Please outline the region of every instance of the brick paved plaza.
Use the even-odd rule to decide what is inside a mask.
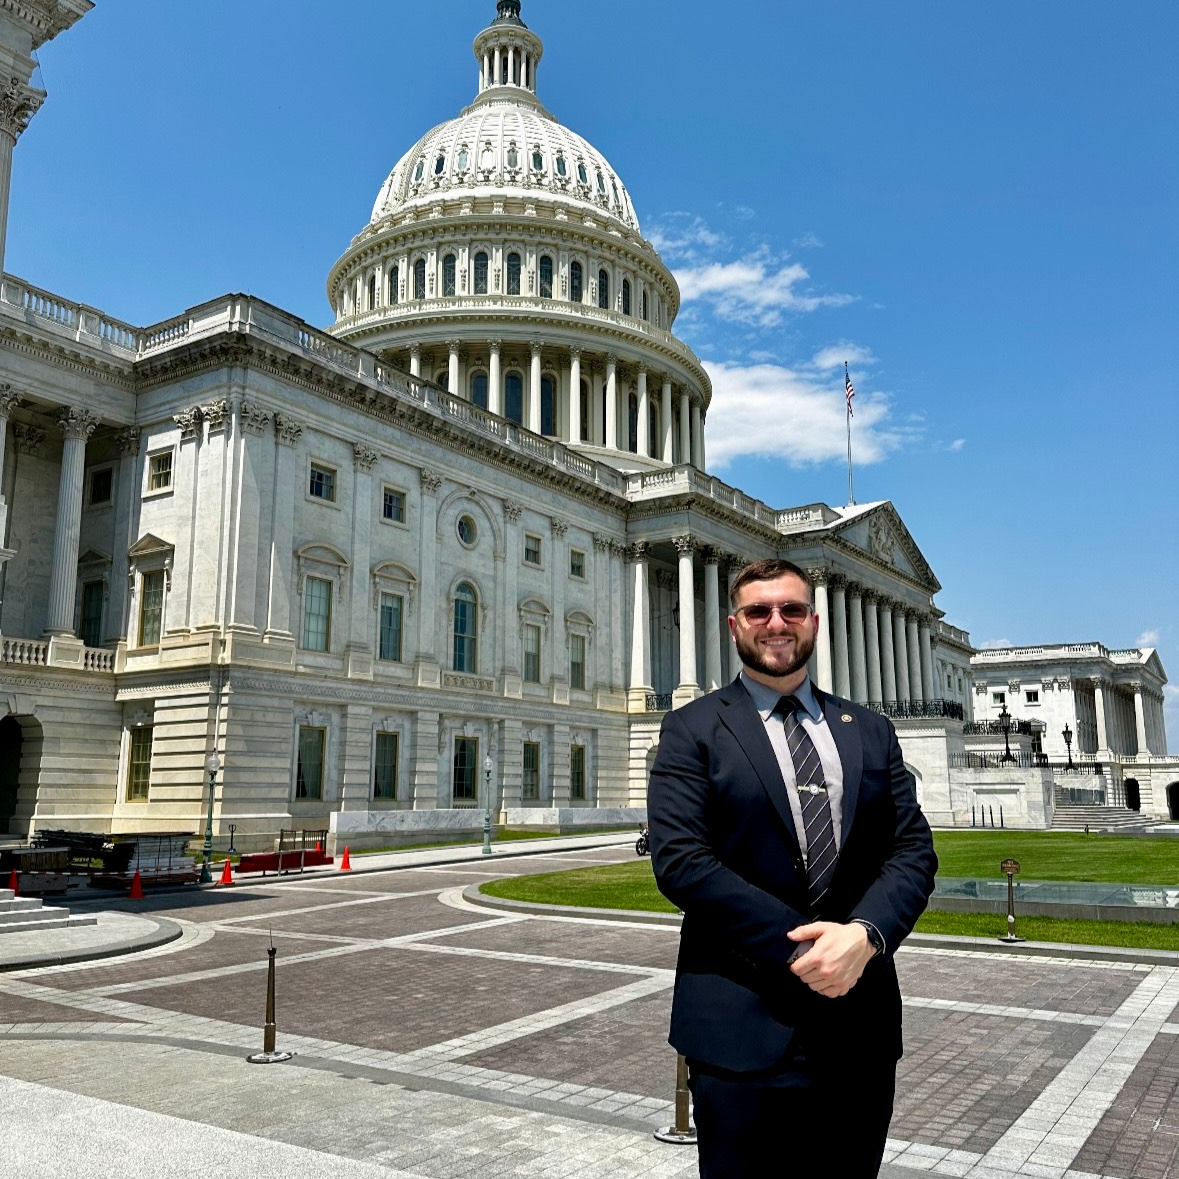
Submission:
[[[655,1143],[650,1131],[671,1122],[675,1059],[665,1040],[677,940],[674,926],[490,910],[470,904],[462,892],[485,878],[633,859],[630,844],[478,862],[429,864],[382,872],[253,879],[230,890],[166,894],[117,907],[176,920],[184,934],[170,944],[128,957],[0,974],[0,1110],[9,1113],[0,1151],[17,1153],[2,1173],[35,1176],[80,1173],[51,1162],[44,1135],[88,1154],[90,1175],[105,1174],[95,1159],[133,1139],[141,1150],[196,1154],[247,1174],[450,1177],[471,1176],[687,1177],[696,1174],[694,1150]],[[905,1050],[885,1175],[899,1177],[924,1172],[989,1179],[1018,1175],[1155,1179],[1178,1174],[1179,980],[1174,966],[1135,961],[1009,956],[999,945],[964,950],[911,942],[897,955],[905,999]],[[292,1063],[254,1068],[243,1057],[260,1049],[268,938],[278,946],[278,1046],[298,1053]],[[119,1163],[110,1174],[149,1174]]]

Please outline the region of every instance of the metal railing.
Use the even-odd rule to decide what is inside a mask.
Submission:
[[[648,693],[646,696],[646,712],[665,712],[671,710],[673,699],[673,693]]]
[[[969,722],[964,725],[963,730],[964,735],[987,735],[1002,736],[1004,732],[1001,722],[994,720]],[[1032,722],[1025,720],[1013,720],[1007,732],[1014,734],[1029,736],[1033,735]]]
[[[1086,763],[1082,765],[1074,761],[1071,767],[1065,762],[1051,762],[1046,754],[1017,750],[1008,754],[1004,752],[981,752],[949,753],[948,758],[949,768],[986,769],[1025,768],[1045,769],[1057,773],[1098,776],[1104,773],[1101,763]]]
[[[869,701],[866,706],[870,710],[893,719],[945,718],[949,719],[962,720],[964,716],[963,706],[960,702],[943,699],[921,701]]]

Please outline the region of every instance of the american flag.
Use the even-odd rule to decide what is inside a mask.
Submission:
[[[852,401],[854,397],[854,388],[850,379],[850,375],[848,373],[847,366],[845,363],[845,388],[847,412],[849,416],[854,416],[852,406]]]

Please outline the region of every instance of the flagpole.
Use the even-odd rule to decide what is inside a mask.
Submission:
[[[848,498],[849,507],[855,504],[854,494],[851,435],[852,401],[854,391],[848,371],[847,362],[845,362],[845,388],[847,435],[848,476],[849,493]]]

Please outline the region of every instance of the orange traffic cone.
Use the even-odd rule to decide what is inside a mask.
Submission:
[[[231,867],[231,862],[228,855],[224,861],[223,871],[220,880],[216,883],[223,886],[232,886],[234,883]]]
[[[129,895],[129,899],[143,899],[144,895],[141,878],[140,870],[136,868],[131,884]]]
[[[349,850],[348,846],[345,845],[339,871],[351,871]]]
[[[315,854],[320,855],[322,852],[322,846],[321,841],[317,841],[315,848]]]
[[[11,870],[9,882],[8,886],[14,896],[19,895],[17,870],[15,868]]]

